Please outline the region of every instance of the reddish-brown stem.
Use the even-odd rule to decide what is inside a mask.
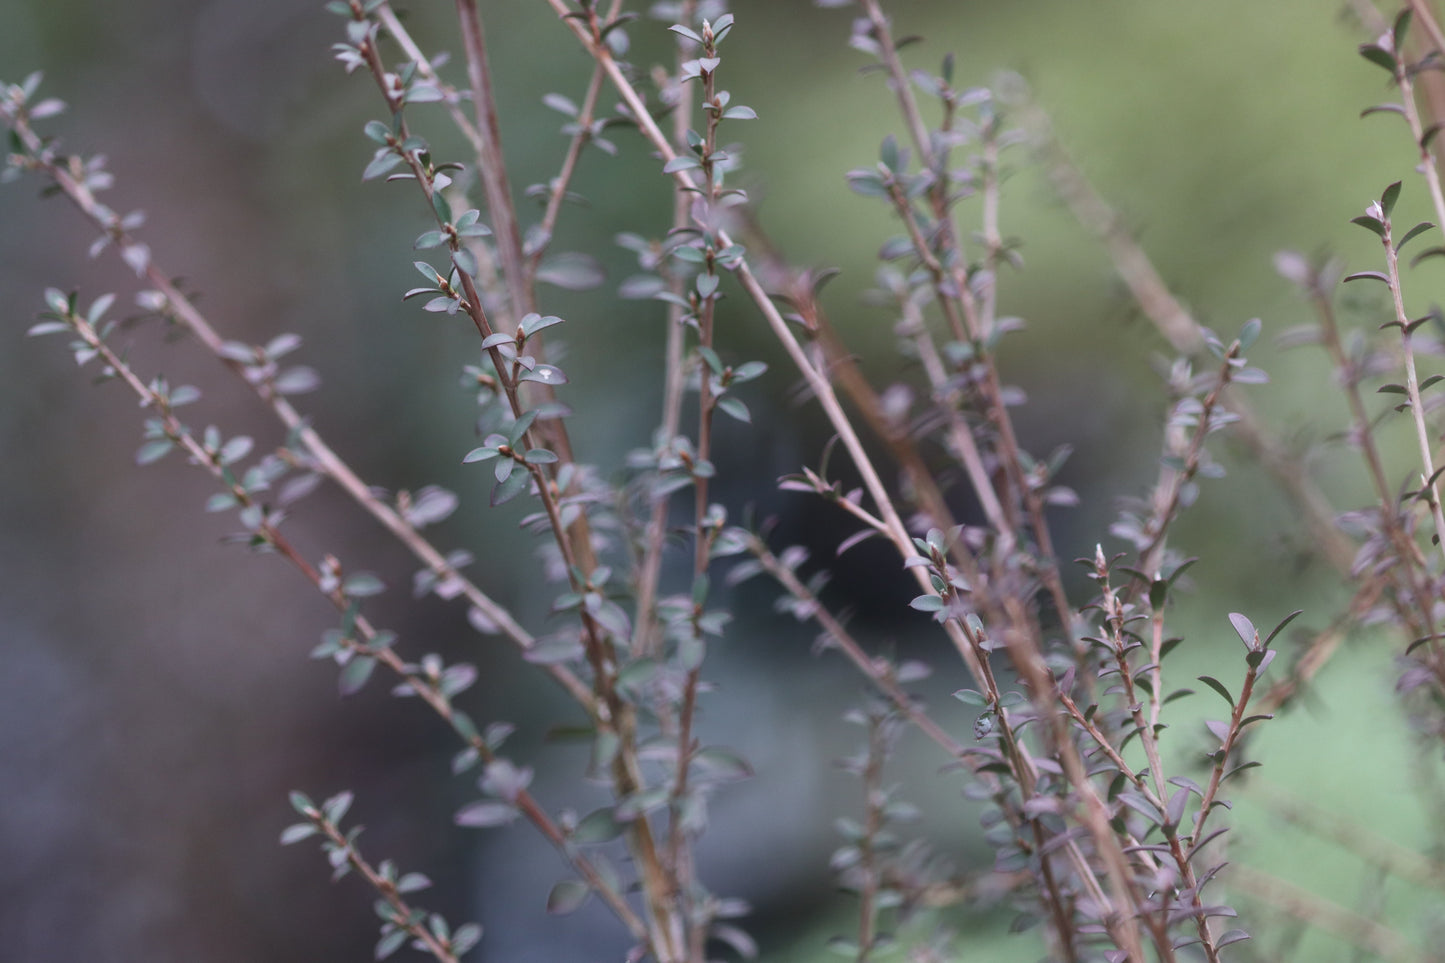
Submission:
[[[501,133],[495,102],[483,27],[474,0],[455,0],[476,118],[475,127],[480,135],[481,152],[477,165],[485,193],[502,271],[516,318],[536,309],[533,293],[527,282],[528,276],[520,226],[517,218],[501,144]]]
[[[167,400],[147,384],[100,337],[96,330],[83,318],[72,316],[66,320],[107,365],[141,400],[158,412],[170,440],[189,454],[191,461],[225,485],[228,492],[242,508],[256,506],[250,494],[230,477],[215,453],[206,450],[170,411]],[[352,623],[362,643],[351,640],[350,649],[373,658],[411,686],[411,690],[443,718],[485,761],[493,758],[492,750],[480,735],[459,725],[449,699],[434,686],[411,670],[390,647],[372,645],[378,634],[367,619],[358,615]],[[568,848],[565,834],[524,789],[515,802],[521,811],[556,846],[639,939],[646,930],[621,895],[607,884],[588,859]],[[300,572],[339,611],[346,612],[353,603],[338,586],[330,586],[324,575],[304,557],[273,523],[263,518],[255,534]]]
[[[407,933],[440,963],[458,963],[458,958],[423,922],[414,920],[425,920],[425,914],[416,912],[403,898],[395,885],[367,862],[356,847],[355,842],[343,835],[339,828],[320,812],[308,813],[313,823],[333,846],[345,853],[346,861],[379,895],[392,910],[393,916],[391,923]]]
[[[670,498],[665,495],[653,499],[645,533],[645,545],[638,580],[635,630],[631,649],[634,656],[655,654],[660,645],[654,608],[660,580]],[[678,433],[685,390],[685,331],[682,324],[684,311],[679,302],[668,304],[664,359],[665,369],[660,427],[661,444],[670,450]],[[680,79],[683,62],[687,59],[686,40],[678,34],[676,59],[677,99],[673,112],[673,142],[679,149],[685,144],[693,113],[693,103]],[[691,195],[677,189],[673,194],[672,231],[679,231],[689,226]],[[668,281],[669,289],[676,299],[683,299],[686,291],[686,271],[673,271]],[[681,22],[691,24],[694,16],[696,0],[684,0]]]
[[[1190,358],[1202,353],[1206,336],[1201,325],[1175,297],[1150,259],[1129,231],[1123,218],[1099,195],[1055,137],[1048,119],[1040,109],[1030,109],[1027,123],[1041,143],[1054,186],[1080,224],[1100,240],[1136,304],[1177,353]],[[1247,400],[1235,392],[1228,392],[1223,403],[1237,419],[1232,432],[1300,510],[1312,542],[1339,573],[1349,574],[1355,548],[1333,523],[1337,513],[1311,477],[1305,464],[1271,436]]]

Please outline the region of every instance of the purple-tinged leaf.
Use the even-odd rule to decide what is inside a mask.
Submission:
[[[1394,181],[1383,192],[1380,200],[1380,204],[1384,219],[1388,220],[1391,216],[1402,188],[1402,181]]]
[[[1276,626],[1263,641],[1262,645],[1266,647],[1295,619],[1303,613],[1303,610],[1296,610],[1276,625]]]
[[[1386,229],[1384,223],[1380,220],[1367,214],[1351,218],[1351,222],[1367,229],[1382,239],[1386,236]]]
[[[1395,247],[1397,252],[1403,248],[1407,243],[1415,237],[1434,227],[1434,223],[1427,221],[1421,221],[1413,227],[1402,237],[1396,242]]]
[[[1206,684],[1224,698],[1232,708],[1236,705],[1233,696],[1223,684],[1216,679],[1210,676],[1199,676],[1198,679]]]
[[[1364,271],[1353,273],[1345,276],[1342,280],[1343,284],[1358,280],[1367,279],[1379,281],[1388,285],[1390,282],[1388,276],[1383,273],[1376,271]],[[1418,261],[1432,252],[1426,252],[1415,259]],[[1445,249],[1441,249],[1441,253],[1445,253]]]
[[[493,801],[478,801],[464,807],[455,814],[456,825],[475,828],[489,828],[510,824],[518,815],[517,809],[508,803]]]

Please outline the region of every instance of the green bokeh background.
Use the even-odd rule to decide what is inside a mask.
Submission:
[[[369,852],[427,872],[440,884],[429,904],[488,926],[478,959],[584,960],[626,949],[598,907],[557,923],[539,907],[561,864],[523,828],[485,838],[449,826],[469,787],[446,776],[446,736],[414,707],[374,690],[337,707],[331,671],[304,656],[333,616],[280,566],[219,544],[229,521],[201,513],[208,483],[176,462],[137,471],[138,413],[114,386],[91,390],[57,343],[24,339],[44,286],[132,292],[133,280],[109,261],[85,262],[91,232],[60,201],[39,202],[28,180],[0,191],[0,505],[0,839],[0,942],[19,959],[348,960],[369,952],[368,898],[353,881],[331,888],[316,854],[275,847],[288,789],[356,789]],[[474,335],[398,300],[415,283],[409,242],[426,220],[405,186],[359,183],[375,92],[327,58],[340,24],[308,0],[139,0],[126,4],[0,0],[0,80],[39,70],[73,109],[50,126],[75,150],[107,152],[118,180],[111,205],[148,210],[156,260],[203,293],[202,306],[230,337],[256,341],[294,329],[327,383],[302,406],[367,479],[392,489],[442,482],[468,498],[436,540],[477,552],[476,579],[536,623],[547,610],[513,514],[487,512],[458,456],[470,446],[474,411],[456,376],[475,351]],[[1387,97],[1383,73],[1354,55],[1360,28],[1328,2],[902,2],[891,4],[899,33],[924,35],[909,62],[930,68],[954,50],[964,82],[985,83],[1001,68],[1020,72],[1093,183],[1125,216],[1176,293],[1221,334],[1258,315],[1267,327],[1253,357],[1274,379],[1250,393],[1278,436],[1311,452],[1317,479],[1343,509],[1369,500],[1363,473],[1347,450],[1324,444],[1347,410],[1317,351],[1279,352],[1268,337],[1308,319],[1304,304],[1270,267],[1277,249],[1334,250],[1355,269],[1377,268],[1378,244],[1347,222],[1391,180],[1406,179],[1401,220],[1426,213],[1407,134],[1394,116],[1357,118],[1361,109]],[[760,775],[721,797],[703,871],[719,890],[750,897],[765,960],[819,960],[826,937],[853,926],[825,868],[833,818],[856,809],[858,789],[828,766],[855,738],[836,720],[859,687],[841,664],[807,657],[808,633],[777,619],[762,585],[738,592],[739,623],[718,655],[709,737],[746,747]],[[733,126],[762,222],[796,263],[841,267],[826,305],[869,371],[884,381],[912,376],[893,352],[890,316],[864,304],[879,244],[896,230],[883,208],[848,191],[842,173],[873,162],[882,136],[900,130],[886,87],[846,45],[850,15],[795,0],[750,0],[725,48],[725,85],[761,119]],[[1002,210],[1006,233],[1024,239],[1025,271],[1003,279],[1003,305],[1030,325],[1004,349],[1005,374],[1031,396],[1016,418],[1032,452],[1075,444],[1068,475],[1085,505],[1058,517],[1062,556],[1085,554],[1106,535],[1116,495],[1140,493],[1153,476],[1164,397],[1151,365],[1164,345],[1131,305],[1103,256],[1020,152]],[[1433,762],[1416,753],[1391,694],[1398,639],[1362,634],[1330,664],[1307,706],[1269,724],[1257,742],[1264,782],[1414,849],[1440,828]],[[1297,607],[1319,628],[1347,599],[1266,475],[1221,447],[1230,476],[1207,484],[1174,543],[1202,561],[1173,628],[1189,640],[1170,661],[1178,679],[1243,670],[1226,613],[1241,610],[1266,627]],[[661,316],[655,305],[557,293],[544,307],[567,318],[569,390],[581,454],[611,472],[651,431],[658,399]],[[779,497],[772,481],[815,459],[827,435],[817,415],[786,400],[795,378],[754,315],[734,302],[722,337],[733,358],[767,357],[773,372],[749,397],[757,428],[733,433],[718,489],[731,508],[781,514],[784,533],[827,551],[848,528],[807,499]],[[483,3],[515,189],[552,176],[565,146],[543,92],[580,97],[590,67],[543,2]],[[540,732],[566,711],[511,655],[481,654],[458,612],[435,601],[412,607],[399,588],[377,605],[410,649],[484,661],[475,715],[519,722],[518,755],[537,765],[544,799],[586,807],[575,750],[541,745]],[[1427,949],[1441,936],[1439,895],[1381,883],[1356,858],[1283,822],[1245,792],[1229,857],[1381,918]],[[568,210],[556,244],[602,256],[614,283],[634,269],[609,239],[621,230],[660,234],[670,205],[667,185],[636,135],[621,131],[617,159],[591,151],[576,184],[591,206]],[[939,663],[934,705],[961,732],[971,721],[946,695],[963,681],[934,638],[895,616],[906,590],[876,573],[887,556],[861,554],[839,572],[835,600],[859,603],[862,634]],[[923,828],[970,873],[989,865],[974,813],[926,746],[905,742],[896,774],[932,815]],[[336,497],[324,494],[303,504],[291,528],[313,557],[329,550],[404,587],[411,563]],[[272,425],[194,349],[163,346],[142,329],[131,351],[141,369],[213,387],[197,416],[274,442]],[[1351,960],[1343,943],[1314,933],[1285,951],[1288,926],[1273,909],[1242,900],[1258,959]],[[1034,960],[1042,952],[1031,936],[1007,937],[1008,913],[953,918],[964,960]],[[1176,759],[1192,759],[1213,694],[1186,701],[1171,730]],[[426,50],[454,48],[444,5],[418,5],[412,22]],[[633,28],[639,64],[667,56],[661,24]],[[1410,281],[1421,308],[1440,296],[1433,266]],[[1371,329],[1379,312],[1366,292],[1344,316]],[[1385,429],[1404,478],[1409,436]],[[438,111],[427,134],[452,149]]]

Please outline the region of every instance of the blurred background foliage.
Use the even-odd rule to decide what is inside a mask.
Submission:
[[[201,513],[209,483],[176,462],[135,470],[140,418],[113,387],[91,392],[57,345],[23,339],[45,286],[131,293],[134,281],[109,260],[85,261],[90,234],[73,212],[23,181],[0,192],[0,647],[0,943],[14,960],[340,960],[370,955],[369,896],[351,881],[332,888],[315,853],[276,847],[290,787],[320,795],[355,787],[368,851],[433,876],[432,906],[488,926],[477,959],[514,961],[620,958],[625,942],[596,905],[562,922],[544,917],[542,899],[564,867],[526,828],[482,835],[449,824],[470,789],[447,776],[448,735],[428,716],[374,688],[338,706],[331,670],[304,657],[333,613],[280,565],[220,544],[229,521]],[[146,210],[156,260],[203,294],[201,305],[230,337],[254,341],[297,330],[326,384],[302,406],[366,478],[394,490],[441,482],[465,499],[436,540],[477,553],[476,581],[539,624],[548,604],[511,511],[486,511],[476,473],[461,468],[475,412],[457,377],[476,350],[472,331],[398,299],[413,284],[411,239],[426,221],[410,190],[359,180],[370,151],[360,127],[380,112],[373,89],[329,60],[339,24],[311,0],[0,0],[0,78],[14,82],[37,68],[72,110],[49,126],[72,150],[108,153],[119,183],[108,203]],[[930,69],[953,50],[965,83],[987,83],[1003,67],[1020,72],[1087,174],[1127,219],[1176,293],[1223,335],[1259,315],[1269,336],[1306,320],[1306,306],[1270,267],[1276,249],[1335,250],[1355,269],[1375,269],[1379,246],[1346,222],[1391,180],[1407,179],[1402,210],[1424,216],[1407,135],[1392,117],[1358,119],[1359,110],[1386,97],[1383,73],[1354,55],[1361,29],[1332,3],[904,0],[890,4],[898,33],[923,35],[910,63]],[[743,747],[759,775],[717,799],[702,874],[719,892],[751,899],[764,960],[822,959],[825,937],[855,926],[826,868],[834,817],[858,812],[860,788],[830,765],[860,734],[837,721],[861,687],[840,662],[807,654],[812,635],[771,612],[772,589],[750,582],[735,594],[739,620],[715,656],[708,737]],[[842,268],[825,304],[871,374],[883,382],[912,376],[893,350],[890,315],[861,301],[892,223],[880,203],[849,193],[842,173],[874,162],[881,137],[900,128],[884,85],[846,45],[850,16],[794,0],[739,0],[722,82],[761,119],[732,125],[762,222],[794,263]],[[1004,349],[1004,372],[1030,395],[1017,417],[1030,451],[1076,445],[1066,476],[1085,504],[1056,518],[1065,558],[1105,542],[1117,495],[1140,493],[1152,482],[1165,397],[1151,365],[1165,347],[1022,150],[1004,197],[1004,232],[1022,239],[1026,268],[1003,282],[1005,310],[1029,323]],[[1434,762],[1417,753],[1392,698],[1391,641],[1362,634],[1337,657],[1307,701],[1258,737],[1259,787],[1313,803],[1412,848],[1440,828]],[[1195,556],[1195,594],[1176,609],[1176,680],[1239,662],[1226,612],[1244,611],[1263,627],[1298,607],[1319,628],[1348,598],[1268,478],[1221,446],[1230,477],[1209,483],[1173,543]],[[410,560],[328,492],[304,502],[289,528],[314,558],[327,550],[397,586],[375,609],[410,655],[435,649],[483,664],[474,715],[519,723],[519,754],[538,767],[542,799],[589,809],[579,748],[542,743],[545,727],[568,717],[541,677],[469,630],[458,608],[407,602]],[[579,455],[613,473],[651,431],[659,401],[662,315],[659,305],[556,292],[543,309],[564,316]],[[810,498],[777,494],[774,479],[816,459],[827,437],[819,417],[789,400],[794,378],[753,315],[735,298],[720,337],[732,359],[767,358],[773,371],[748,398],[756,425],[724,434],[719,495],[736,514],[749,504],[824,561],[849,527]],[[590,64],[543,3],[483,2],[515,190],[553,176],[565,145],[543,93],[580,97]],[[1422,945],[1439,929],[1439,901],[1378,880],[1358,860],[1280,820],[1268,804],[1241,801],[1231,857],[1393,923]],[[592,203],[566,212],[557,245],[602,256],[613,286],[636,268],[610,238],[621,230],[660,235],[669,213],[669,188],[636,135],[618,130],[619,157],[590,151],[575,186]],[[1274,379],[1249,393],[1281,437],[1310,454],[1318,479],[1343,508],[1367,501],[1364,475],[1350,451],[1326,443],[1347,416],[1320,354],[1261,345],[1252,356]],[[926,624],[900,615],[909,593],[884,552],[844,557],[831,598],[852,604],[868,640],[937,662],[933,705],[958,732],[972,720],[947,694],[964,680]],[[971,876],[990,864],[972,809],[930,748],[905,740],[893,773],[930,815],[922,829]],[[211,387],[196,417],[275,442],[274,426],[206,360],[141,328],[130,353],[142,369]],[[950,914],[966,959],[1035,960],[1040,944],[1006,934],[1010,913]],[[1197,695],[1173,719],[1176,758],[1191,759],[1212,695]],[[444,5],[415,5],[414,27],[426,50],[454,48]],[[1261,960],[1294,929],[1270,907],[1248,904]],[[644,67],[669,57],[661,24],[635,25],[633,58]],[[1346,960],[1343,943],[1308,935],[1296,958]],[[1373,330],[1378,305],[1358,296],[1346,317]],[[1431,267],[1412,278],[1423,305],[1439,290]],[[425,135],[454,149],[440,110]]]

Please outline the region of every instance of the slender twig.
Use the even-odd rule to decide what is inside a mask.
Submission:
[[[400,46],[410,62],[415,64],[419,74],[437,87],[444,94],[444,100],[453,123],[469,142],[479,158],[483,155],[484,145],[476,126],[467,118],[461,107],[463,99],[454,87],[444,82],[396,15],[389,2],[384,2],[372,12],[386,31]]]
[[[150,256],[143,272],[148,283],[165,298],[170,315],[200,342],[211,355],[249,387],[305,449],[316,468],[335,482],[353,501],[384,526],[438,578],[459,587],[464,598],[522,650],[533,646],[535,638],[514,619],[510,612],[483,592],[393,508],[378,498],[372,490],[320,436],[287,399],[268,384],[248,378],[245,364],[230,355],[223,337]],[[52,155],[22,116],[7,119],[29,152],[31,164],[44,173],[86,218],[112,238],[112,246],[121,254],[142,246],[131,234],[120,227],[119,220],[70,169],[71,164]],[[587,686],[564,666],[546,666],[546,672],[592,715],[593,698]]]
[[[525,282],[529,289],[535,290],[537,272],[550,245],[560,213],[583,151],[592,140],[598,102],[605,77],[600,67],[594,67],[577,114],[573,122],[576,128],[570,141],[560,172],[549,184],[547,202],[542,219],[536,229],[543,239],[526,257],[527,272]],[[622,0],[612,0],[607,16],[609,20],[615,17],[621,8]]]
[[[65,319],[81,338],[142,401],[158,413],[168,439],[188,453],[191,461],[222,483],[241,508],[261,508],[225,467],[220,454],[201,445],[171,411],[169,399],[154,387],[145,383],[121,357],[114,352],[88,320],[73,314]],[[379,644],[379,633],[366,618],[358,615],[350,620],[361,641],[349,640],[353,655],[369,656],[388,668],[450,725],[459,736],[485,761],[494,758],[492,749],[473,726],[463,723],[448,699],[433,682],[416,673],[387,645]],[[519,810],[549,839],[611,907],[634,935],[640,938],[646,930],[619,892],[609,885],[587,858],[568,845],[566,834],[524,788],[514,800]],[[263,515],[254,535],[281,555],[342,613],[349,612],[353,603],[340,586],[305,559],[273,523]],[[340,569],[334,560],[329,560],[331,568]]]
[[[473,0],[456,0],[483,152],[478,164],[486,192],[503,271],[515,311],[532,311],[534,295],[525,281],[521,236],[508,186],[482,25]],[[638,819],[629,824],[628,842],[640,869],[647,906],[651,948],[662,963],[674,963],[684,958],[685,950],[678,945],[673,910],[668,901],[675,888],[661,860],[647,819]],[[607,704],[610,727],[618,734],[622,745],[612,764],[619,795],[629,796],[644,785],[635,753],[635,718],[633,709],[617,695],[611,654],[604,654],[601,628],[585,610],[582,615],[589,659],[594,669],[594,688]],[[553,532],[576,591],[582,588],[571,573],[580,571],[585,578],[595,567],[585,513],[579,513],[570,531],[563,529],[546,485],[537,487],[553,524]],[[571,461],[571,447],[560,421],[550,434],[563,461]],[[481,302],[469,288],[469,312],[479,318]],[[508,393],[515,412],[521,414],[515,397]],[[588,10],[595,30],[596,11]],[[463,270],[462,283],[470,285]]]
[[[1039,108],[1031,108],[1026,122],[1040,144],[1053,184],[1080,224],[1102,242],[1118,274],[1142,312],[1179,354],[1191,357],[1201,354],[1205,344],[1205,330],[1178,300],[1118,213],[1101,197],[1057,139],[1046,115]],[[1236,392],[1227,392],[1223,403],[1236,418],[1233,433],[1297,505],[1310,532],[1311,544],[1318,547],[1338,572],[1349,573],[1355,549],[1334,524],[1336,512],[1315,483],[1301,459],[1290,454],[1278,440],[1270,436],[1252,406]]]
[[[1445,511],[1441,504],[1434,460],[1431,430],[1426,422],[1412,339],[1414,325],[1405,311],[1398,260],[1398,252],[1394,242],[1391,223],[1387,211],[1382,219],[1383,229],[1381,240],[1385,250],[1388,279],[1395,315],[1395,323],[1399,330],[1402,357],[1406,376],[1406,390],[1422,468],[1422,496],[1428,490],[1427,504],[1434,524],[1436,540],[1441,550],[1445,554]],[[1432,195],[1440,190],[1438,176],[1431,176],[1436,170],[1426,153],[1427,180],[1432,183]],[[1402,83],[1402,94],[1407,104],[1411,102],[1410,90]],[[1442,218],[1441,223],[1445,225],[1445,200],[1440,207]]]
[[[878,838],[884,827],[884,805],[886,798],[882,781],[883,767],[887,751],[886,717],[882,719],[870,717],[862,776],[865,814],[862,833],[857,845],[859,854],[858,869],[861,880],[859,891],[858,951],[855,957],[856,963],[870,963],[877,934],[877,922],[880,870],[878,863]]]
[[[692,886],[679,877],[684,863],[690,864],[682,811],[688,791],[691,765],[695,750],[693,730],[701,671],[701,663],[688,667],[677,713],[677,762],[671,798],[671,818],[668,845],[668,863],[674,874],[674,895],[684,927],[686,944],[701,956],[703,936],[692,905]],[[718,400],[713,390],[713,373],[700,355],[713,350],[716,318],[715,291],[702,298],[697,313],[699,361],[697,463],[709,463],[712,457],[713,421]],[[716,66],[701,68],[702,102],[705,119],[701,167],[704,186],[703,197],[710,208],[718,202],[720,173],[716,168],[717,132],[723,110],[716,91]],[[693,585],[705,585],[714,538],[710,521],[709,478],[700,472],[694,478],[694,538]],[[711,24],[704,23],[701,35],[703,42],[701,63],[716,62],[717,56]],[[700,640],[705,599],[699,598],[695,587],[692,604],[691,631]],[[716,269],[712,248],[705,248],[705,275],[716,277]]]
[[[484,32],[474,0],[456,0],[456,7],[466,59],[480,149],[477,166],[486,196],[503,275],[512,302],[511,307],[518,317],[535,309],[535,298],[529,285],[521,231],[510,188],[505,160],[502,151],[500,125],[496,109]]]
[[[653,500],[645,532],[645,548],[637,580],[636,626],[632,647],[635,657],[655,653],[660,641],[657,636],[657,620],[654,607],[660,580],[670,499],[665,495]],[[685,341],[682,320],[684,311],[680,303],[686,288],[686,272],[674,271],[668,279],[669,289],[676,300],[668,304],[666,319],[667,327],[664,354],[664,380],[660,434],[660,443],[670,450],[678,433],[686,385],[684,361]],[[686,39],[676,35],[677,101],[673,109],[673,143],[681,148],[692,123],[693,103],[680,80],[683,60],[687,59]],[[690,222],[691,195],[679,190],[674,192],[671,233],[685,229]],[[691,23],[695,14],[696,0],[684,0],[682,23]]]
[[[1096,575],[1102,583],[1104,618],[1109,629],[1111,650],[1138,738],[1144,748],[1154,791],[1154,799],[1161,802],[1168,797],[1165,780],[1165,772],[1155,728],[1144,716],[1142,700],[1137,697],[1134,673],[1127,656],[1129,641],[1126,637],[1126,611],[1123,602],[1110,585],[1107,564],[1100,549],[1096,557]],[[1190,893],[1189,899],[1200,943],[1209,963],[1218,963],[1219,952],[1193,866],[1179,838],[1176,825],[1165,825],[1165,834],[1184,889]],[[1157,626],[1153,650],[1155,667],[1159,664],[1158,648],[1162,643],[1162,616],[1153,620]],[[1160,675],[1156,672],[1150,695],[1151,706],[1157,711]],[[1202,438],[1208,429],[1202,419],[1197,436]]]
[[[964,760],[968,754],[967,748],[950,735],[920,707],[915,699],[907,693],[897,681],[888,662],[870,657],[862,646],[795,573],[776,556],[759,537],[753,536],[748,539],[748,549],[772,578],[796,599],[805,604],[810,617],[823,629],[832,645],[836,645],[849,661],[885,695],[899,712],[955,760]]]
[[[1431,147],[1432,141],[1426,138],[1424,127],[1414,95],[1414,81],[1403,51],[1395,51],[1396,62],[1395,79],[1401,94],[1401,103],[1421,163],[1417,169],[1425,179],[1436,217],[1436,224],[1445,231],[1445,192],[1442,188],[1441,173]],[[1410,6],[1425,25],[1438,49],[1441,44],[1440,28],[1426,5],[1418,0],[1412,0]]]
[[[458,956],[454,954],[448,942],[444,942],[425,924],[426,914],[414,909],[403,897],[395,884],[369,863],[361,854],[354,840],[349,838],[322,811],[313,809],[304,813],[336,851],[344,854],[346,863],[368,883],[390,910],[385,922],[404,931],[440,963],[458,963]]]
[[[915,553],[910,538],[874,466],[827,378],[813,363],[744,258],[737,260],[735,275],[801,374],[848,452],[884,524],[884,532],[903,558]],[[1133,961],[1143,959],[1134,917],[1126,917],[1113,907],[1135,904],[1130,896],[1127,863],[1108,824],[1108,810],[1087,779],[1086,772],[1076,755],[1065,754],[1066,774],[1079,791],[1087,814],[1085,824],[1099,847],[1111,880],[1112,896],[1106,896],[1095,880],[1093,870],[1074,840],[1067,840],[1064,846],[1086,886],[1092,882],[1093,895],[1109,927]],[[546,0],[604,69],[641,131],[666,163],[677,156],[638,92],[595,32],[576,20],[562,0]],[[987,680],[991,675],[978,659],[979,638],[958,620],[948,620],[943,628],[976,678]],[[675,170],[672,176],[686,191],[699,189],[688,170]],[[1026,752],[1020,752],[1024,783],[1030,786],[1036,777],[1029,774],[1033,764]],[[933,593],[925,573],[915,568],[914,577],[925,592]],[[728,247],[734,242],[726,230],[717,230],[718,243]],[[1035,691],[1047,692],[1053,687],[1044,685]]]
[[[1159,483],[1155,486],[1153,512],[1147,523],[1146,532],[1150,539],[1138,550],[1138,570],[1148,576],[1156,576],[1162,566],[1169,530],[1180,512],[1183,493],[1202,467],[1205,444],[1210,433],[1218,427],[1222,396],[1229,385],[1236,370],[1236,363],[1243,360],[1237,340],[1226,351],[1212,388],[1199,403],[1193,434],[1181,450],[1167,452],[1179,462],[1168,461],[1162,465]],[[1126,590],[1126,597],[1131,601],[1141,595],[1148,584],[1137,578]]]
[[[897,211],[906,223],[915,253],[932,275],[934,295],[956,339],[973,344],[981,376],[976,379],[985,403],[985,413],[997,432],[997,453],[1017,499],[1027,513],[1039,559],[1038,568],[1060,619],[1067,623],[1073,610],[1066,597],[1040,495],[1024,470],[1022,452],[1003,394],[1003,387],[992,353],[983,349],[993,329],[996,278],[990,277],[985,287],[985,303],[978,304],[963,256],[952,257],[947,267],[939,260],[913,214],[912,204],[889,171],[884,182]],[[934,180],[928,195],[942,250],[961,253],[948,194],[949,176],[943,165],[943,137],[936,142],[928,134],[886,18],[876,0],[863,0],[879,53],[924,167],[932,171]],[[1002,243],[998,231],[998,122],[996,117],[986,125],[983,163],[985,186],[983,226],[990,272],[995,272]],[[980,466],[969,463],[967,448],[961,450],[975,489],[987,510],[990,485]],[[1013,542],[1015,525],[1004,522],[989,515],[1002,537]],[[946,123],[951,122],[951,107],[946,99]]]

